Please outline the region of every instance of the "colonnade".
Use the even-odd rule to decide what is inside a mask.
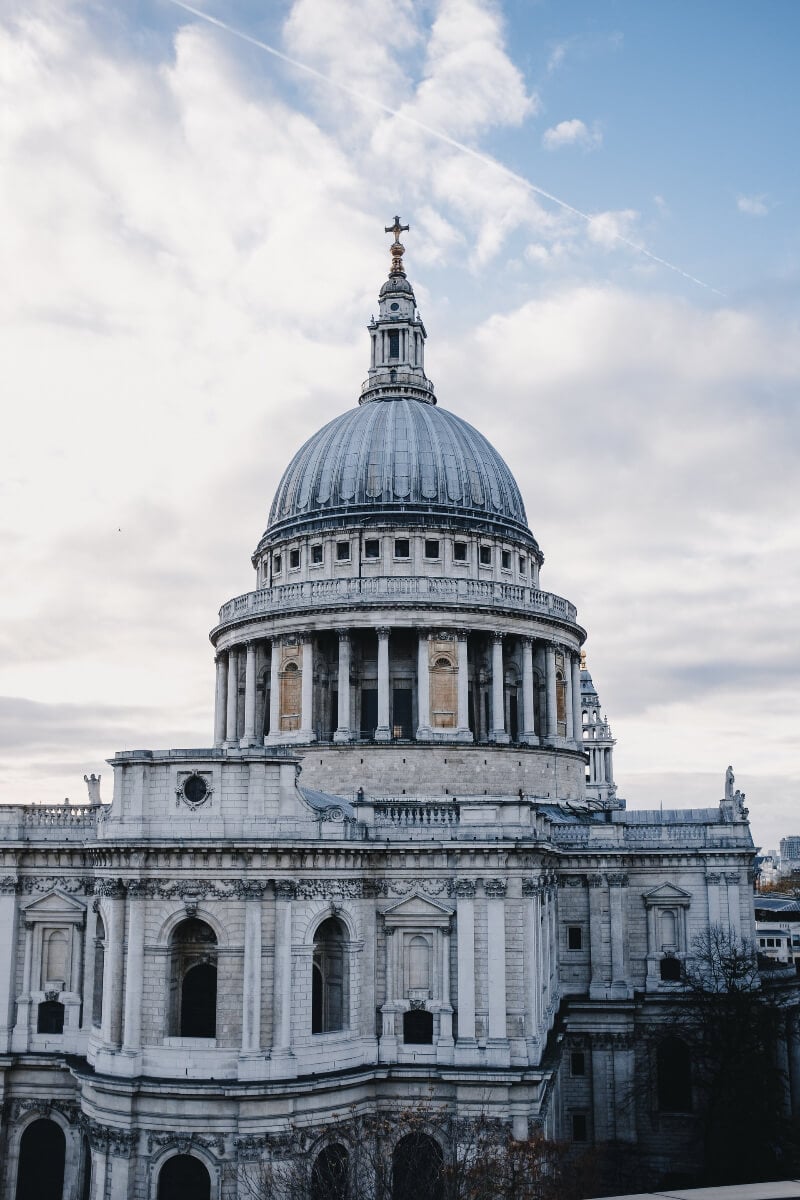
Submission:
[[[337,744],[358,740],[367,722],[354,720],[353,676],[356,638],[362,649],[362,666],[369,659],[369,684],[374,686],[377,701],[369,735],[377,742],[388,742],[400,737],[420,740],[485,741],[503,744],[512,740],[533,745],[559,738],[582,743],[580,664],[577,651],[556,642],[499,631],[468,631],[394,630],[386,625],[360,629],[343,629],[327,636],[338,636],[338,658],[327,662],[331,692],[336,689],[335,709],[330,712],[329,734]],[[221,651],[216,655],[215,745],[229,747],[316,741],[320,722],[315,720],[315,672],[320,666],[318,634],[305,633],[250,639]],[[416,662],[410,669],[416,693],[416,722],[398,735],[396,714],[392,713],[393,633],[417,637]],[[487,686],[486,713],[470,712],[471,691],[478,679]],[[259,677],[268,696],[268,719],[258,719],[257,700]],[[507,701],[509,686],[517,698],[512,722]],[[374,637],[376,642],[364,654],[363,642]],[[268,689],[263,664],[269,659]],[[241,674],[244,678],[244,696],[241,704]]]

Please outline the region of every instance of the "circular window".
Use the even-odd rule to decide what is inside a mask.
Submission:
[[[391,311],[398,311],[400,306],[398,302],[393,302],[390,306]]]
[[[208,786],[203,777],[196,773],[187,777],[183,784],[183,793],[186,800],[189,804],[195,806],[201,804],[207,799],[209,792]]]

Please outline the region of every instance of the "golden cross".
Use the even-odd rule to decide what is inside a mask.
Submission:
[[[394,221],[394,225],[385,227],[385,232],[390,232],[394,234],[395,242],[399,242],[399,236],[401,232],[410,230],[410,225],[401,225],[399,216],[395,214]]]

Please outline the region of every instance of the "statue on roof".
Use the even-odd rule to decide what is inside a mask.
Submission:
[[[727,768],[725,776],[725,790],[724,799],[731,802],[734,798],[734,786],[735,778],[732,766],[730,764]]]

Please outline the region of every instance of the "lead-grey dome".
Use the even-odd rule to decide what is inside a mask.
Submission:
[[[483,435],[465,421],[441,408],[414,398],[376,399],[334,419],[308,440],[291,461],[280,482],[271,508],[265,541],[316,528],[335,528],[386,520],[398,523],[452,525],[521,539],[538,550],[528,526],[522,496],[508,466]]]

